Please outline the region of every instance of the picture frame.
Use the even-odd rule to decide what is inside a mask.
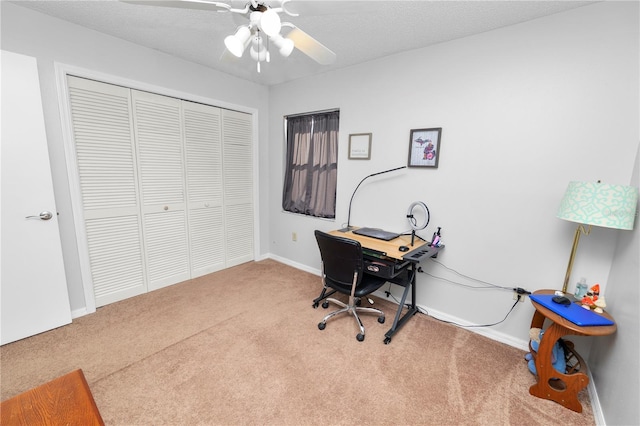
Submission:
[[[441,139],[442,128],[426,128],[422,129],[410,129],[410,136],[408,158],[408,167],[417,167],[438,168],[439,163]]]
[[[355,134],[349,134],[349,153],[348,158],[351,159],[369,160],[371,157],[371,149],[372,133],[359,133]]]

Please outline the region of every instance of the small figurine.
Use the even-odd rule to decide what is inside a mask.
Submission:
[[[600,286],[596,282],[589,290],[586,294],[581,300],[581,306],[588,310],[593,310],[598,313],[603,313],[603,309],[606,305],[604,298],[600,296]]]

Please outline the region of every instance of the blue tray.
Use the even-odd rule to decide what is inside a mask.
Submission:
[[[531,300],[545,307],[564,318],[580,326],[603,326],[614,325],[614,322],[599,314],[586,309],[576,303],[572,303],[569,305],[564,305],[553,302],[552,298],[556,295],[553,294],[531,294],[529,296]]]

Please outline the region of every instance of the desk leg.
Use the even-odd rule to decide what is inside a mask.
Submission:
[[[538,374],[538,380],[536,384],[530,387],[529,392],[533,395],[545,399],[554,401],[578,413],[582,412],[582,407],[577,397],[578,393],[587,386],[589,380],[587,375],[581,372],[575,373],[568,375],[556,371],[552,364],[552,351],[554,345],[568,330],[554,322],[546,331],[540,342],[539,349],[535,359],[536,370]]]
[[[410,276],[405,285],[405,289],[403,293],[402,297],[391,328],[385,335],[384,343],[388,345],[391,341],[392,337],[403,324],[410,318],[418,312],[415,302],[416,296],[415,284],[416,278],[416,267],[414,263],[410,271]],[[403,309],[410,289],[411,289],[412,297],[411,305],[405,315],[400,318]]]

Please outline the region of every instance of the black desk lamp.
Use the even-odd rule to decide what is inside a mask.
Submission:
[[[352,195],[349,203],[348,216],[347,226],[338,230],[341,232],[347,232],[353,229],[350,225],[350,220],[351,208],[352,202],[356,192],[362,183],[367,179],[374,176],[387,173],[398,170],[406,168],[406,166],[399,167],[383,171],[371,174],[362,179],[355,189]]]

